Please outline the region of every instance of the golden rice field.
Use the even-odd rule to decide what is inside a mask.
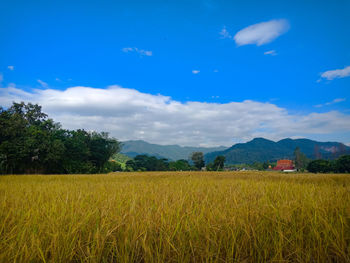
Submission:
[[[288,174],[269,172],[155,172],[151,173],[120,173],[104,175],[40,175],[0,176],[0,262],[350,262],[350,175]]]

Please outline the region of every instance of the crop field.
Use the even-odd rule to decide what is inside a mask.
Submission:
[[[101,175],[22,175],[0,176],[0,262],[267,262],[350,262],[350,174],[286,174],[270,172],[145,172],[141,173],[120,173]]]

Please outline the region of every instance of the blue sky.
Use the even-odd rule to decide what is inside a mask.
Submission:
[[[14,99],[40,103],[46,112],[65,127],[107,131],[121,140],[140,139],[162,144],[175,143],[186,145],[228,145],[261,136],[276,140],[286,137],[306,137],[311,139],[350,142],[350,16],[350,1],[197,1],[5,1],[0,10],[0,104],[6,108]]]

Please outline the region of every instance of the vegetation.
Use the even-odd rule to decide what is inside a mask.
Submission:
[[[120,165],[123,170],[127,169],[126,168],[126,162],[129,160],[131,160],[131,158],[125,155],[120,153],[118,153],[114,154],[111,158],[111,159]]]
[[[202,152],[193,152],[190,157],[190,158],[193,162],[195,167],[199,170],[201,170],[201,168],[205,166],[204,157],[204,156]]]
[[[159,159],[153,156],[143,155],[138,155],[132,160],[127,161],[126,164],[126,170],[129,171],[165,171],[169,170],[169,164],[167,159]]]
[[[271,162],[275,162],[280,159],[295,159],[295,149],[297,148],[309,159],[325,159],[332,160],[346,154],[350,154],[350,147],[338,142],[319,142],[307,139],[284,139],[276,142],[262,138],[256,138],[246,143],[239,143],[223,151],[213,152],[205,154],[205,160],[207,163],[212,161],[219,155],[225,156],[226,160],[226,164],[230,165],[233,164],[242,164],[240,163],[252,164],[256,162],[261,163],[269,161]]]
[[[124,141],[122,146],[121,153],[122,153],[132,158],[136,157],[138,155],[145,155],[154,156],[160,159],[163,158],[167,159],[170,161],[174,161],[183,159],[187,159],[192,152],[202,152],[204,154],[215,151],[221,151],[226,149],[228,147],[191,147],[185,146],[185,147],[177,145],[163,145],[153,144],[146,142],[142,140],[133,140],[129,141]]]
[[[225,157],[223,156],[217,156],[214,161],[215,162],[207,164],[206,169],[208,171],[222,171],[224,167],[225,159]]]
[[[193,170],[193,169],[187,160],[182,159],[174,162],[170,162],[169,165],[169,170],[172,171],[188,171]]]
[[[321,159],[312,161],[308,164],[307,168],[309,172],[316,173],[327,173],[331,172],[338,173],[350,173],[350,155],[346,155],[342,156],[336,160],[332,161],[324,160]]]
[[[350,176],[342,174],[300,174],[291,176],[272,172],[154,172],[150,173],[123,173],[103,175],[50,175],[0,176],[0,262],[350,262]]]
[[[133,159],[125,155],[120,153],[117,153],[113,155],[112,158],[114,160],[120,163],[124,163],[124,165],[127,161]]]
[[[46,114],[41,111],[41,106],[29,103],[27,104],[23,103],[14,103],[11,107],[6,110],[0,107],[0,173],[4,174],[25,173],[96,173],[112,171],[116,168],[113,163],[108,163],[111,156],[120,150],[120,144],[117,140],[108,137],[108,133],[87,132],[83,130],[72,131],[62,129],[59,124],[48,118]]]
[[[294,160],[295,168],[299,171],[303,171],[307,168],[308,164],[310,161],[303,152],[302,153],[299,147],[295,147],[297,148],[294,151]]]

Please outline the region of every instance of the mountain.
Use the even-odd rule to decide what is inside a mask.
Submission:
[[[184,147],[177,145],[163,145],[151,144],[141,140],[133,140],[129,141],[122,142],[122,148],[121,153],[128,156],[132,158],[137,155],[146,154],[151,156],[155,156],[159,158],[165,158],[171,160],[176,160],[183,159],[187,160],[192,152],[202,152],[204,154],[215,151],[222,151],[228,148],[223,146],[210,148],[202,147]]]
[[[334,159],[343,154],[350,154],[350,147],[338,142],[319,142],[307,139],[292,139],[288,138],[276,142],[262,138],[256,138],[246,143],[238,143],[223,151],[212,152],[205,155],[205,162],[212,162],[218,155],[222,155],[226,157],[226,164],[252,163],[256,162],[275,161],[279,159],[292,159],[295,148],[299,147],[301,151],[310,159],[317,159],[321,158],[328,159]]]

